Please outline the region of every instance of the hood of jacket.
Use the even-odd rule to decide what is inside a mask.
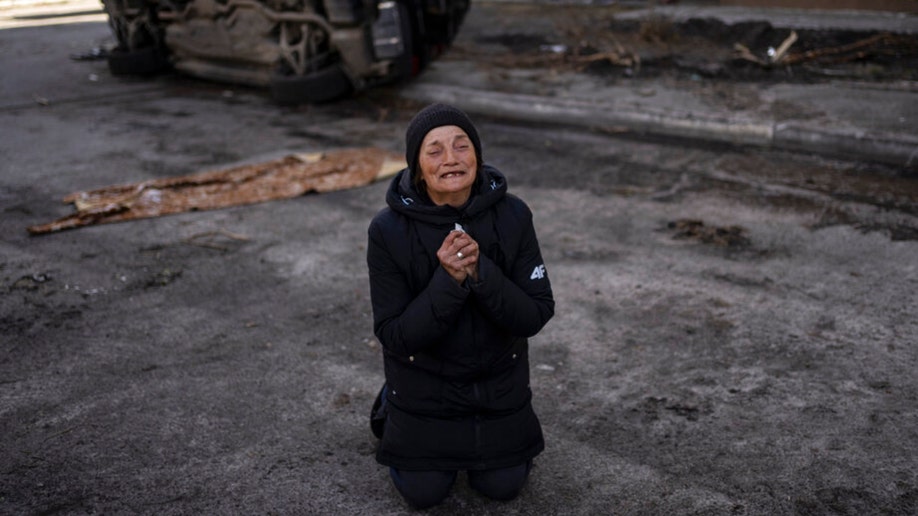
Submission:
[[[387,191],[386,202],[392,210],[412,219],[431,224],[451,224],[458,219],[472,218],[488,209],[504,197],[507,191],[507,182],[503,174],[495,168],[486,164],[481,166],[468,201],[462,206],[458,208],[447,205],[438,206],[432,203],[425,192],[419,192],[415,189],[409,169],[404,169],[393,178]]]

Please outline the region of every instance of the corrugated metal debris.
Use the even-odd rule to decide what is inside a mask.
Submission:
[[[322,153],[294,154],[266,162],[169,178],[165,178],[72,193],[64,198],[62,202],[74,204],[77,212],[50,223],[30,226],[27,230],[34,235],[43,234],[90,225],[145,218],[196,210],[209,210],[295,197],[310,192],[319,193],[358,187],[392,175],[406,166],[402,156],[379,148],[363,148],[330,151]]]

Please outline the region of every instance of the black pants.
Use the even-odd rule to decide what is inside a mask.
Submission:
[[[457,476],[458,471],[409,471],[390,468],[390,472],[394,485],[409,504],[418,509],[422,509],[434,506],[442,502],[447,496]],[[470,486],[485,496],[496,500],[507,501],[516,498],[524,485],[531,468],[532,460],[517,466],[490,470],[468,471],[468,477]]]

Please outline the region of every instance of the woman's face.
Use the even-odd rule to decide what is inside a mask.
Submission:
[[[428,132],[421,144],[418,162],[422,179],[426,185],[427,194],[436,205],[448,204],[455,207],[461,206],[467,201],[476,178],[478,164],[474,146],[465,131],[458,126],[450,125],[435,128]]]

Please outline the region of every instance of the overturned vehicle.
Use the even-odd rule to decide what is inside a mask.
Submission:
[[[117,45],[109,54],[109,69],[116,75],[149,75],[171,68],[196,77],[230,83],[270,88],[273,98],[282,103],[320,102],[331,100],[376,85],[400,81],[417,74],[452,42],[469,7],[468,0],[103,0]]]

